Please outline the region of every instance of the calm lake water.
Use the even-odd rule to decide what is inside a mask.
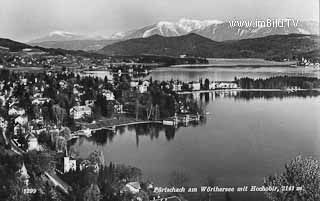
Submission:
[[[174,68],[170,67],[165,68],[159,68],[151,72],[151,74],[147,77],[151,77],[155,80],[167,81],[172,79],[176,80],[178,79],[186,82],[189,81],[196,81],[200,79],[200,78],[204,79],[208,78],[214,81],[233,81],[235,77],[242,78],[240,77],[261,78],[266,78],[274,76],[285,76],[283,75],[292,76],[307,76],[316,77],[320,78],[320,71],[313,70],[302,67],[291,67],[293,68],[285,67],[262,67],[258,68],[244,67],[228,67],[222,68],[216,67],[212,68],[202,67],[195,68],[177,67]]]
[[[137,167],[141,169],[145,177],[160,185],[166,185],[170,180],[170,176],[173,171],[181,171],[189,177],[189,184],[198,187],[209,178],[215,179],[216,185],[236,187],[246,185],[263,185],[263,178],[283,170],[284,164],[298,155],[320,157],[320,96],[312,95],[308,92],[298,92],[294,94],[285,94],[281,92],[238,92],[231,94],[212,93],[192,95],[194,99],[203,106],[208,114],[204,122],[196,125],[174,129],[170,127],[155,125],[144,125],[118,128],[117,133],[113,135],[104,131],[89,139],[81,138],[72,145],[79,152],[79,156],[85,158],[94,150],[102,150],[107,162],[113,162],[125,164]],[[200,69],[196,71],[192,69],[167,71],[163,69],[152,72],[153,79],[166,80],[174,79],[193,80],[208,77],[212,80],[233,80],[234,76],[241,77],[248,76],[253,78],[280,75],[302,75],[319,77],[318,72],[305,72],[289,69],[275,68],[275,72],[262,68],[251,71],[240,69],[227,69]],[[239,193],[230,195],[237,200],[264,200],[264,193]]]

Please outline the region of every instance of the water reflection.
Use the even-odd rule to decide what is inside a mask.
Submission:
[[[233,98],[236,100],[245,100],[264,99],[282,99],[292,97],[306,98],[311,97],[316,97],[320,95],[320,91],[297,91],[293,92],[285,91],[230,91],[225,90],[227,91],[220,91],[201,93],[191,94],[185,95],[186,97],[203,102],[208,104],[211,101],[216,99],[227,98]]]
[[[112,143],[115,136],[118,135],[123,135],[126,133],[134,133],[136,142],[136,147],[139,147],[139,138],[141,137],[148,136],[152,140],[158,139],[162,134],[168,142],[169,141],[174,140],[176,134],[180,128],[187,127],[196,127],[204,125],[208,122],[206,116],[197,122],[189,122],[186,124],[178,124],[176,127],[172,126],[167,126],[160,124],[153,123],[151,124],[129,125],[130,126],[117,127],[116,132],[108,130],[100,130],[95,132],[89,140],[99,146],[103,146],[109,143]],[[295,92],[273,91],[266,92],[248,91],[214,91],[216,92],[198,93],[182,95],[184,99],[191,99],[195,101],[203,111],[204,116],[209,112],[206,112],[207,105],[211,103],[212,101],[222,99],[232,99],[240,101],[242,100],[248,101],[258,99],[272,100],[273,99],[283,99],[292,97],[296,98],[299,97],[301,98],[316,97],[320,95],[320,92],[316,91],[299,91]],[[80,145],[83,143],[84,139],[82,138],[79,143]]]
[[[261,78],[263,79],[275,76],[300,76],[315,77],[320,78],[320,73],[319,71],[307,69],[303,67],[298,67],[294,68],[290,67],[264,67],[256,68],[250,67],[244,68],[246,67],[222,68],[218,67],[200,68],[185,68],[179,67],[177,68],[170,67],[166,68],[159,68],[154,70],[147,78],[151,77],[155,80],[166,81],[173,79],[174,80],[180,80],[186,82],[202,79],[208,78],[215,81],[233,81],[235,77],[241,78],[242,77],[249,77],[255,79]]]
[[[132,125],[120,127],[116,128],[116,132],[113,132],[109,130],[100,130],[95,132],[89,140],[92,141],[98,145],[104,145],[108,143],[112,143],[113,139],[116,135],[122,135],[127,132],[133,133],[135,134],[136,142],[136,146],[139,147],[139,137],[145,136],[149,136],[150,140],[158,139],[162,133],[163,133],[168,142],[174,139],[176,131],[179,129],[171,126],[164,126],[161,124],[142,124],[138,125]]]

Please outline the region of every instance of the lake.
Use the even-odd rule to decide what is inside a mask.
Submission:
[[[145,178],[149,179],[157,185],[167,185],[170,181],[170,176],[173,171],[183,172],[188,178],[188,184],[197,187],[202,184],[209,178],[213,178],[217,185],[224,187],[228,186],[235,187],[246,185],[254,185],[259,186],[263,185],[263,178],[276,173],[280,173],[284,168],[285,163],[300,154],[320,158],[320,95],[307,92],[286,93],[282,92],[243,92],[221,93],[212,93],[191,95],[193,99],[203,106],[208,114],[205,120],[199,124],[175,129],[167,126],[151,125],[130,126],[118,128],[116,134],[111,134],[106,131],[102,131],[90,139],[82,138],[76,141],[72,146],[79,151],[79,157],[86,158],[93,150],[102,150],[107,162],[113,162],[130,165],[141,169]],[[319,77],[319,72],[306,70],[301,68],[286,68],[278,67],[273,69],[265,68],[202,68],[194,69],[184,68],[174,69],[160,68],[151,73],[153,80],[161,80],[180,79],[186,81],[190,81],[208,77],[212,80],[233,80],[235,76],[240,77],[264,78],[279,75]],[[237,200],[249,201],[264,200],[263,193],[248,193],[230,194]]]
[[[85,158],[94,150],[102,150],[106,160],[138,167],[143,171],[144,177],[153,181],[158,185],[166,185],[170,180],[170,176],[173,171],[179,171],[188,176],[190,185],[197,186],[205,183],[207,178],[214,178],[217,185],[224,186],[262,185],[264,177],[279,172],[284,169],[284,164],[298,155],[319,157],[320,129],[320,96],[309,97],[308,94],[286,96],[276,92],[264,92],[260,93],[252,92],[248,94],[234,94],[228,95],[214,94],[199,95],[194,97],[200,103],[204,105],[208,113],[206,121],[198,125],[175,129],[154,125],[147,125],[124,127],[118,129],[115,135],[106,132],[101,132],[98,137],[87,139],[83,138],[78,140],[73,146],[79,151],[79,156]],[[238,197],[243,197],[244,200],[253,200],[263,197],[263,193],[242,193]]]
[[[201,77],[204,81],[204,79],[208,78],[213,81],[233,81],[235,77],[242,78],[240,77],[261,78],[266,78],[274,76],[285,76],[283,75],[292,76],[307,76],[320,78],[320,71],[313,70],[302,67],[262,67],[258,68],[248,67],[202,67],[170,67],[160,68],[153,70],[147,78],[153,77],[151,78],[154,80],[168,81],[172,79],[177,80],[181,80],[186,82],[191,81],[198,81]]]

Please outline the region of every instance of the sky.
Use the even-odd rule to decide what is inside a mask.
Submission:
[[[280,18],[295,18],[301,20],[315,20],[319,21],[319,0],[0,0],[0,38],[8,38],[24,42],[40,37],[56,30],[60,30],[82,34],[99,35],[107,37],[116,32],[129,30],[139,28],[162,21],[177,21],[182,18],[202,20],[208,20],[253,19]]]

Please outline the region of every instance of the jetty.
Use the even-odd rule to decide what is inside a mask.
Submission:
[[[198,122],[200,119],[202,115],[198,114],[176,114],[172,117],[168,117],[170,118],[165,119],[162,121],[163,125],[177,126],[178,124],[182,124],[186,125],[187,124],[190,122]]]
[[[77,131],[73,133],[69,139],[69,140],[77,138],[81,136],[89,137],[94,133],[97,131],[102,130],[106,130],[114,132],[116,132],[116,129],[119,127],[134,125],[147,124],[155,123],[158,124],[163,124],[163,121],[161,120],[141,120],[127,119],[129,120],[119,122],[105,121],[102,120],[97,122],[91,123],[82,123],[82,129]]]
[[[187,125],[190,122],[198,122],[203,115],[197,114],[176,114],[173,116],[165,119],[159,120],[143,120],[127,119],[126,121],[116,122],[100,120],[100,121],[92,123],[81,123],[82,129],[75,132],[71,134],[70,138],[67,140],[70,140],[78,138],[82,136],[88,137],[92,137],[90,136],[97,131],[103,130],[107,130],[112,132],[116,132],[116,129],[119,127],[134,125],[149,124],[158,124],[170,126],[175,126],[175,127],[179,124]]]

